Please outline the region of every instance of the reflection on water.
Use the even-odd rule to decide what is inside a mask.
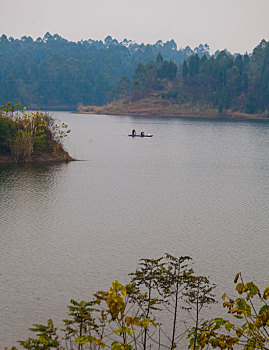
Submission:
[[[0,345],[14,345],[16,340],[25,338],[26,330],[35,322],[44,322],[50,317],[57,321],[65,317],[65,308],[71,298],[90,299],[92,293],[98,289],[107,288],[112,280],[119,278],[123,283],[128,281],[127,273],[134,271],[140,257],[157,257],[167,252],[177,255],[191,255],[194,259],[197,272],[211,276],[211,280],[219,285],[219,290],[230,290],[235,273],[240,270],[248,277],[263,285],[268,282],[269,212],[268,208],[269,188],[269,124],[260,122],[237,122],[206,120],[79,115],[59,112],[55,115],[70,126],[72,133],[66,144],[72,155],[84,161],[60,164],[0,165],[0,312],[1,318]],[[155,134],[151,139],[128,138],[127,134],[134,128]]]
[[[32,163],[22,164],[18,163],[16,165],[12,163],[6,164],[0,164],[0,186],[4,189],[5,187],[16,183],[17,184],[24,181],[28,181],[30,184],[35,183],[40,184],[40,179],[47,182],[54,183],[53,179],[50,179],[51,176],[56,176],[58,169],[63,169],[64,166],[63,163]]]

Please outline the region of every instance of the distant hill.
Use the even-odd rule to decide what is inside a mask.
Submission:
[[[197,53],[199,57],[205,56],[209,57],[209,46],[205,44],[192,49],[188,46],[179,50],[174,40],[164,42],[160,40],[153,44],[138,44],[130,40],[125,39],[120,42],[108,35],[103,42],[90,39],[77,42],[71,42],[56,34],[46,33],[45,37],[34,40],[30,37],[23,36],[20,40],[2,35],[0,39],[0,104],[9,101],[13,104],[20,102],[24,104],[44,108],[55,108],[64,109],[76,108],[78,104],[91,105],[102,105],[114,99],[113,91],[122,76],[131,79],[139,62],[146,63],[155,61],[159,52],[165,60],[172,60],[178,66],[190,56]]]

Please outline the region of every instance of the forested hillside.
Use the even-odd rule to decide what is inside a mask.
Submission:
[[[119,94],[124,97],[125,101],[134,102],[151,96],[153,105],[158,106],[159,111],[164,105],[174,106],[174,110],[170,109],[170,113],[177,114],[180,106],[185,110],[194,108],[198,111],[206,111],[214,109],[220,114],[229,111],[228,115],[237,112],[251,114],[269,114],[269,42],[262,40],[260,44],[256,47],[250,55],[246,54],[242,55],[232,55],[225,50],[220,52],[214,56],[208,57],[204,54],[201,58],[197,53],[187,58],[180,67],[177,74],[177,66],[173,61],[163,60],[162,54],[158,54],[157,59],[146,64],[139,63],[134,74],[130,87],[129,94],[126,93],[126,79],[121,79],[119,83]],[[149,114],[151,107],[149,98],[144,108]],[[112,112],[116,113],[116,106],[114,103]],[[136,113],[133,108],[131,113]],[[154,112],[156,115],[156,108],[154,108]],[[129,105],[129,109],[133,106]]]
[[[146,63],[155,59],[159,51],[166,60],[172,60],[178,65],[196,52],[201,58],[204,54],[209,57],[209,45],[201,45],[193,50],[188,46],[184,49],[177,49],[176,43],[172,40],[165,43],[159,41],[155,44],[139,44],[126,40],[119,42],[109,36],[103,41],[88,40],[86,41],[72,42],[65,39],[56,34],[52,35],[48,33],[44,37],[36,40],[25,36],[20,39],[8,38],[3,34],[0,39],[0,100],[2,104],[9,100],[13,105],[19,101],[24,104],[39,107],[64,108],[76,108],[78,104],[91,105],[101,105],[113,99],[117,90],[117,83],[122,76],[132,79],[133,74],[139,62]]]

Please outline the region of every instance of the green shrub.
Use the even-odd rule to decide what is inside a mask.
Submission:
[[[11,152],[16,131],[15,128],[15,124],[12,120],[5,118],[0,115],[0,154],[11,154]]]

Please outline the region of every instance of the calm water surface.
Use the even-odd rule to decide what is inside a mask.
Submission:
[[[43,323],[51,316],[56,322],[65,317],[66,306],[71,298],[90,300],[92,292],[102,288],[106,289],[115,278],[123,282],[128,282],[128,273],[134,271],[140,257],[158,257],[168,252],[177,256],[192,255],[196,271],[207,276],[218,285],[218,291],[232,291],[235,272],[242,271],[249,278],[264,286],[269,280],[269,123],[258,121],[246,122],[200,119],[154,118],[82,115],[56,111],[53,116],[67,123],[72,131],[65,145],[71,154],[82,161],[65,164],[20,165],[0,165],[0,346],[12,346],[16,340],[26,338],[26,331],[34,322]],[[155,134],[153,138],[131,138],[126,135],[133,129]]]

